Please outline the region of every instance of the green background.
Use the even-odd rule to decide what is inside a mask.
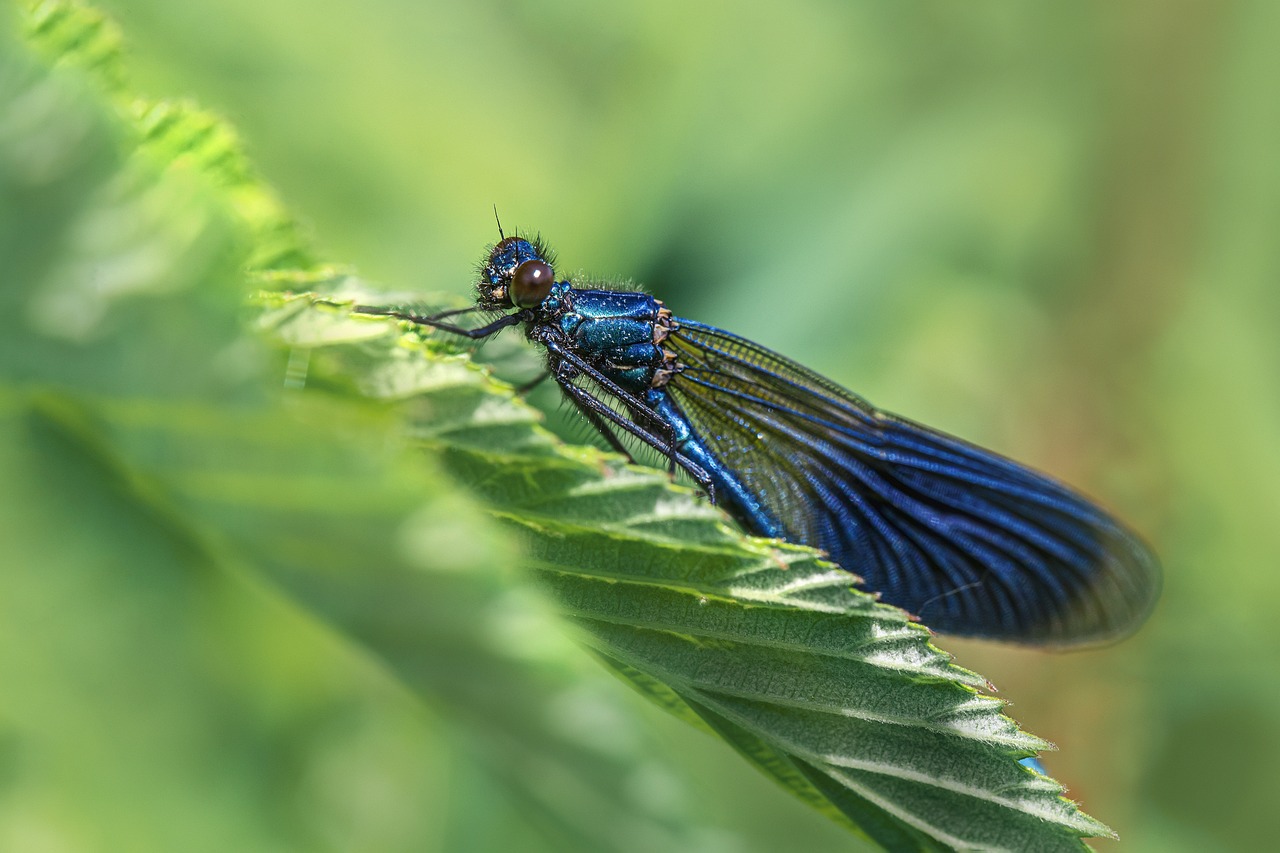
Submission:
[[[1150,538],[1166,565],[1165,596],[1145,630],[1121,646],[1061,655],[943,639],[961,663],[991,678],[1023,727],[1060,745],[1048,769],[1131,850],[1248,849],[1273,837],[1270,805],[1280,785],[1280,645],[1271,612],[1280,596],[1280,392],[1280,301],[1273,286],[1280,272],[1280,54],[1273,49],[1280,8],[1267,2],[1083,4],[1017,8],[1013,4],[659,3],[167,2],[103,2],[125,31],[134,86],[151,96],[189,95],[233,121],[255,162],[327,251],[392,289],[467,293],[480,252],[494,237],[493,204],[508,228],[539,229],[560,254],[560,269],[640,282],[680,313],[736,331],[798,359],[884,406],[1036,464],[1097,496]],[[310,846],[335,849],[497,849],[532,832],[525,810],[501,805],[443,728],[376,665],[310,626],[303,636],[261,628],[283,617],[273,611],[219,615],[212,599],[205,618],[247,619],[251,646],[291,679],[258,696],[264,750],[310,756],[306,772],[244,796],[269,802]],[[659,754],[679,757],[709,830],[702,849],[847,849],[857,841],[778,792],[720,744],[646,708]],[[182,716],[162,704],[148,711],[161,726]],[[31,837],[9,811],[8,839]],[[92,743],[94,731],[67,731],[72,742]],[[679,797],[655,782],[652,797]]]

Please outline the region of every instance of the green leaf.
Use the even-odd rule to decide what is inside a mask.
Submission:
[[[230,849],[276,846],[394,847],[375,818],[344,817],[338,835],[310,836],[273,811],[272,772],[317,764],[320,747],[281,735],[333,704],[301,671],[331,672],[343,695],[364,696],[367,662],[437,708],[465,743],[466,760],[559,839],[586,849],[699,849],[709,836],[689,803],[665,804],[636,795],[635,776],[653,750],[626,709],[596,689],[543,606],[545,595],[592,654],[663,707],[714,732],[807,803],[890,849],[1075,849],[1107,830],[1062,797],[1060,786],[1016,763],[1047,744],[1018,730],[978,675],[953,665],[905,615],[852,588],[850,576],[802,548],[744,537],[688,489],[590,448],[564,446],[538,425],[541,417],[447,342],[349,313],[352,303],[381,298],[361,280],[320,267],[288,214],[252,172],[227,126],[195,107],[131,98],[118,63],[118,39],[98,15],[77,6],[41,3],[25,28],[54,70],[19,52],[0,54],[0,112],[13,117],[0,136],[0,265],[13,283],[0,291],[0,561],[0,725],[10,806],[7,837],[50,836],[69,846]],[[453,839],[473,838],[496,810],[486,796],[477,812],[457,803]],[[331,801],[356,810],[349,779]],[[248,279],[264,289],[245,313]]]
[[[387,403],[403,422],[402,431],[438,458],[522,536],[528,563],[594,652],[645,693],[682,716],[700,720],[807,803],[845,820],[888,848],[1080,849],[1080,838],[1108,831],[1061,797],[1061,787],[1016,762],[1049,745],[1023,732],[1001,712],[1004,703],[982,694],[984,679],[954,665],[904,613],[852,588],[850,576],[807,549],[742,537],[717,512],[657,471],[642,469],[589,449],[563,446],[537,425],[538,415],[441,341],[386,320],[348,316],[341,306],[378,301],[356,278],[344,277],[316,285],[327,294],[263,294],[265,327],[307,357],[311,382]]]

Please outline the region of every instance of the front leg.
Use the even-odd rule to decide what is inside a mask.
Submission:
[[[506,315],[482,327],[471,329],[444,322],[443,319],[476,310],[475,308],[456,309],[431,316],[425,316],[372,306],[359,305],[354,308],[355,313],[377,316],[384,316],[408,321],[421,326],[426,326],[475,340],[489,337],[504,329],[522,322],[525,318],[525,311]]]

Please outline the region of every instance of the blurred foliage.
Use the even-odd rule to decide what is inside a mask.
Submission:
[[[1277,597],[1280,532],[1272,522],[1280,473],[1275,221],[1280,204],[1279,58],[1272,44],[1280,8],[1255,2],[1062,6],[826,4],[327,3],[106,1],[129,33],[132,77],[145,92],[187,92],[234,118],[262,169],[336,256],[397,287],[465,293],[496,202],[507,224],[541,227],[568,267],[636,278],[688,315],[723,325],[797,358],[888,407],[1031,461],[1101,497],[1152,538],[1166,566],[1166,597],[1145,631],[1122,646],[1066,656],[947,641],[964,663],[994,677],[1026,726],[1060,744],[1048,766],[1135,850],[1258,849],[1273,836],[1265,807],[1280,764],[1280,696],[1268,674],[1280,648],[1266,604]],[[5,466],[41,488],[0,486],[7,565],[0,572],[6,704],[0,718],[0,847],[74,849],[107,826],[120,847],[160,849],[188,825],[207,827],[210,849],[245,845],[404,849],[431,835],[445,849],[491,849],[533,837],[512,793],[482,776],[386,672],[270,591],[220,572],[145,572],[190,542],[156,543],[132,483],[78,438],[77,413],[54,399],[20,422],[6,417]],[[103,291],[50,293],[27,322],[93,344],[75,366],[54,346],[18,363],[30,340],[0,328],[0,354],[26,376],[128,394],[130,381],[183,378],[165,394],[246,394],[241,353],[220,351],[240,296],[201,288],[212,265],[234,261],[234,228],[189,199],[158,245],[110,228],[163,208],[118,173],[119,141],[90,103],[56,110],[67,89],[55,86],[4,114],[0,137],[36,127],[43,135],[6,169],[0,233],[6,281],[75,281],[48,263],[177,257],[207,310],[173,310],[128,299],[183,282],[148,279],[146,266],[108,266],[124,308],[86,316]],[[652,755],[680,754],[702,816],[739,834],[701,836],[703,849],[847,849],[848,837],[772,791],[704,737],[656,717]],[[84,505],[135,507],[83,530],[55,487],[86,454],[103,468]],[[115,310],[173,332],[136,365],[111,346]],[[156,800],[154,821],[138,826],[115,778],[125,772]],[[403,471],[403,495],[466,503],[431,477]],[[378,456],[384,449],[335,421],[331,447]],[[89,575],[60,586],[29,557]],[[42,724],[37,737],[4,734],[18,715]],[[104,187],[82,212],[64,187]],[[5,87],[23,81],[5,42]],[[468,542],[503,548],[477,521]],[[685,802],[650,784],[648,802]],[[159,783],[189,773],[190,790]],[[6,320],[15,288],[0,286]],[[550,668],[575,667],[571,648]]]

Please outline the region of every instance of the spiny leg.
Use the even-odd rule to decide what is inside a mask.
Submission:
[[[570,402],[606,440],[613,450],[627,459],[630,464],[636,464],[635,458],[620,440],[609,423],[594,411],[586,407],[574,396],[566,394],[566,397]]]
[[[678,453],[676,446],[676,429],[660,417],[645,401],[623,388],[576,353],[563,347],[557,341],[544,339],[543,343],[551,353],[595,382],[605,391],[625,404],[630,411],[648,421],[660,432],[665,440],[665,444],[657,441],[645,441],[669,459],[669,472],[674,475]]]
[[[536,387],[549,378],[552,374],[551,370],[545,370],[533,379],[515,388],[514,393],[520,397],[524,397]]]
[[[607,421],[598,414],[594,409],[587,406],[574,394],[565,392],[565,397],[607,441],[614,450],[628,459],[631,464],[635,464],[636,460],[626,447],[620,441]],[[580,372],[562,360],[557,360],[553,358],[545,375],[554,375],[558,384],[562,389],[567,385],[571,385]]]
[[[469,312],[476,309],[458,309],[431,316],[423,316],[410,313],[368,306],[356,306],[354,312],[377,316],[385,316],[408,321],[416,324],[435,328],[472,339],[486,338],[504,329],[522,322],[523,312],[503,316],[491,323],[475,329],[469,329],[449,323],[442,322],[441,319]]]
[[[563,380],[557,375],[557,382],[566,395],[577,404],[634,436],[649,446],[662,452],[663,444],[658,436],[598,400],[587,391],[567,380]],[[706,494],[711,502],[715,504],[715,486],[708,472],[695,462],[677,451],[672,451],[677,462]]]

